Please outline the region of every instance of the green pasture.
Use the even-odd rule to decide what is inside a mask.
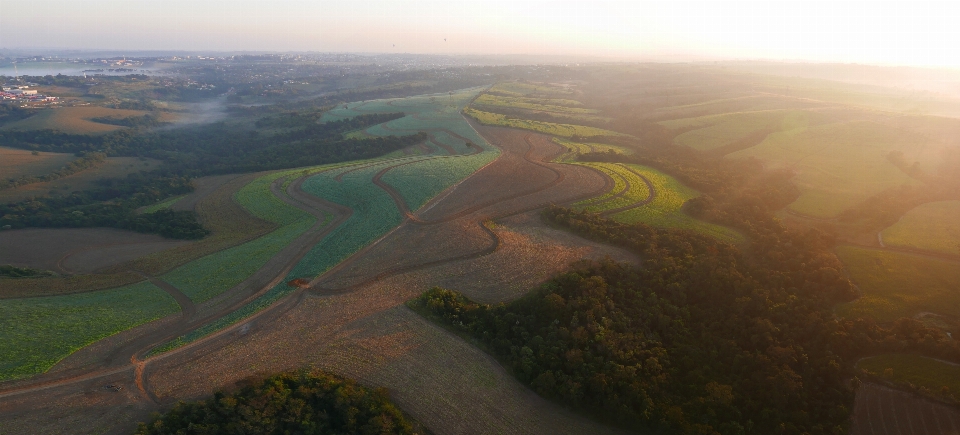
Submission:
[[[94,342],[123,331],[177,312],[179,307],[175,300],[163,291],[147,281],[119,288],[79,294],[33,298],[0,300],[0,381],[43,373],[74,352]]]
[[[871,318],[879,322],[891,322],[902,317],[912,317],[924,311],[947,316],[960,316],[960,264],[950,261],[910,254],[867,249],[849,246],[839,246],[835,251],[844,264],[850,277],[859,287],[862,293],[861,297],[854,301],[838,305],[835,310],[839,316],[850,318]]]
[[[794,181],[802,191],[800,198],[788,207],[793,211],[815,217],[834,217],[844,210],[890,187],[917,183],[889,161],[886,156],[893,150],[903,150],[909,155],[926,143],[925,139],[918,134],[890,127],[882,123],[865,121],[855,121],[823,125],[804,129],[799,128],[770,134],[763,142],[753,147],[730,154],[729,158],[757,158],[772,167],[792,169],[796,174]]]
[[[463,112],[485,125],[492,125],[516,128],[530,130],[542,133],[566,138],[570,138],[576,135],[587,137],[592,136],[623,136],[623,134],[608,130],[592,127],[569,124],[564,124],[522,119],[508,116],[496,113],[482,111],[471,108],[467,108]]]
[[[764,130],[775,131],[787,130],[806,127],[809,121],[805,112],[775,110],[771,111],[745,112],[723,114],[660,122],[660,124],[672,130],[683,129],[692,129],[674,137],[674,143],[700,150],[712,150],[740,140],[750,135]]]
[[[949,392],[956,394],[960,389],[960,366],[937,360],[917,355],[905,354],[885,354],[862,359],[857,363],[857,367],[870,373],[897,383],[909,383],[919,387],[925,387],[933,393],[940,393],[943,387],[947,387]]]
[[[955,255],[960,255],[960,201],[942,201],[924,204],[909,211],[894,225],[882,231],[882,238],[886,245],[926,250]]]
[[[686,229],[712,236],[724,241],[735,243],[743,239],[739,233],[727,228],[695,219],[689,216],[682,211],[683,204],[690,199],[699,196],[699,192],[685,186],[674,178],[655,169],[641,165],[627,164],[622,166],[629,168],[649,180],[654,187],[655,197],[649,204],[614,214],[610,218],[627,223],[643,222],[654,227]]]
[[[530,96],[536,96],[548,98],[561,98],[572,95],[573,91],[562,87],[543,84],[539,84],[520,82],[501,82],[491,87],[489,91],[504,95],[521,97]]]

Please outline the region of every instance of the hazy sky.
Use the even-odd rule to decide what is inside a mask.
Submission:
[[[768,1],[490,0],[259,0],[0,0],[0,48],[78,48],[89,49],[329,51],[418,53],[555,54],[595,55],[634,59],[671,55],[718,57],[788,59],[960,67],[960,2],[876,1]]]

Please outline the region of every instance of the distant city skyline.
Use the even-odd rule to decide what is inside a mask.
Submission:
[[[0,2],[0,49],[39,49],[230,51],[293,51],[448,54],[518,54],[587,56],[616,60],[765,59],[923,66],[960,67],[960,25],[960,5],[950,2],[852,1],[596,1],[492,0],[466,2],[430,0],[303,1],[299,0],[258,1],[110,0],[34,0],[28,3]]]

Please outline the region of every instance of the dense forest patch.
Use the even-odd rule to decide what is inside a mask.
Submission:
[[[388,393],[382,389],[372,390],[359,385],[352,380],[320,372],[277,374],[253,385],[248,385],[233,393],[217,392],[212,398],[196,403],[180,402],[164,415],[158,415],[148,424],[141,423],[137,435],[222,433],[291,434],[417,434],[413,423],[389,400]]]

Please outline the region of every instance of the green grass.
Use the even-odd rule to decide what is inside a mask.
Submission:
[[[174,299],[148,282],[144,282],[119,288],[80,294],[34,298],[0,300],[0,381],[42,373],[72,353],[98,340],[179,311],[179,307]]]
[[[180,200],[186,196],[185,194],[180,196],[174,197],[143,208],[140,212],[144,214],[148,214],[172,207],[175,204]]]
[[[530,130],[542,133],[566,138],[570,138],[575,135],[587,137],[592,136],[623,136],[623,134],[608,130],[592,127],[577,125],[546,122],[522,119],[496,113],[482,111],[471,108],[467,108],[463,112],[485,125],[492,125],[516,128]]]
[[[761,143],[751,148],[729,154],[727,158],[742,158],[755,157],[772,167],[788,168],[797,173],[794,181],[801,190],[801,197],[795,202],[788,206],[790,210],[814,217],[834,217],[844,210],[888,188],[917,183],[885,158],[892,150],[902,150],[909,156],[915,155],[918,149],[923,147],[926,141],[921,135],[876,122],[856,121],[831,124],[806,128],[798,128],[771,134]]]
[[[929,312],[950,316],[960,316],[960,265],[954,262],[901,253],[879,251],[841,245],[835,252],[845,265],[850,276],[860,288],[862,295],[858,300],[836,306],[837,315],[850,318],[872,318],[879,322],[891,322],[901,317],[912,317],[921,312]]]
[[[639,165],[630,164],[624,166],[628,167],[648,179],[654,187],[655,197],[649,204],[611,215],[612,219],[627,223],[633,223],[642,222],[655,227],[686,229],[712,236],[724,241],[735,243],[742,241],[743,237],[737,232],[727,228],[695,219],[685,214],[681,209],[686,201],[699,196],[699,192],[685,186],[674,178],[655,169]]]
[[[857,367],[896,383],[909,383],[919,387],[925,387],[933,393],[940,393],[943,387],[947,387],[954,394],[960,390],[960,366],[916,355],[904,354],[887,354],[866,358],[858,362]]]
[[[888,245],[927,250],[931,251],[956,255],[960,253],[960,200],[927,203],[915,208],[904,215],[899,222],[881,232],[884,243]]]

